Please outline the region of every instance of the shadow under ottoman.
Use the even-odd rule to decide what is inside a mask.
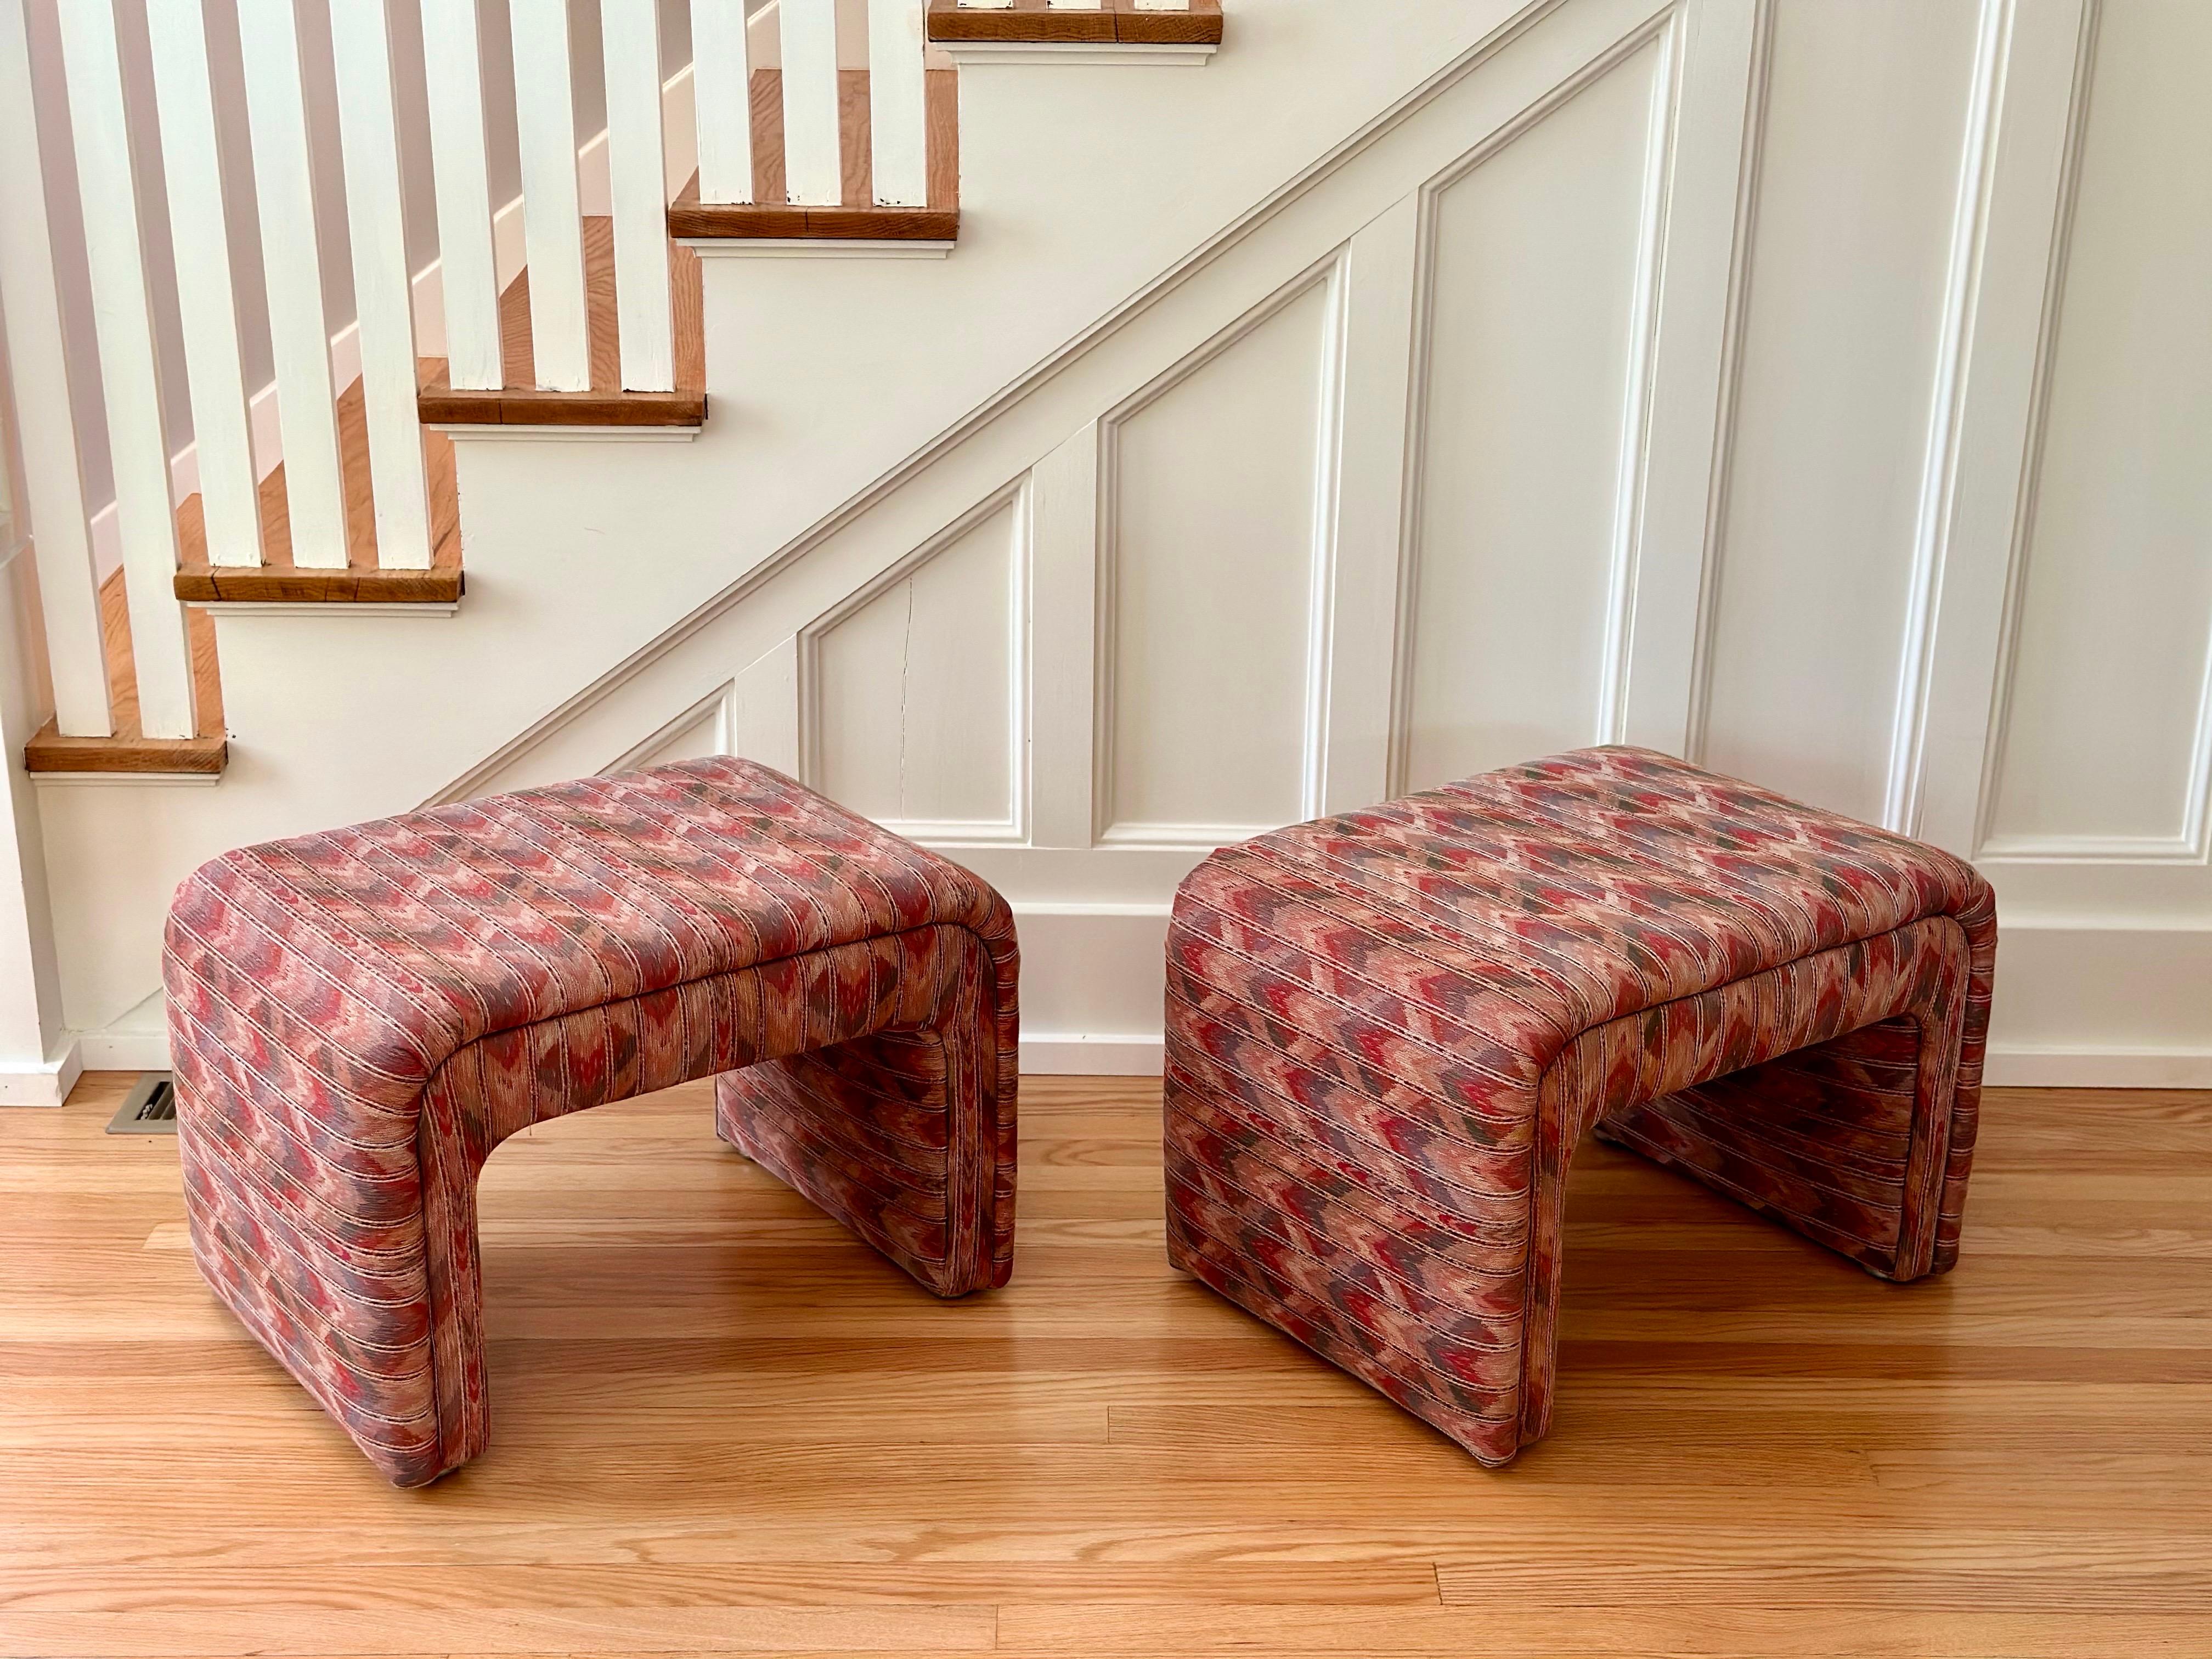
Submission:
[[[196,1260],[215,1291],[396,1485],[421,1486],[478,1454],[489,1437],[474,1189],[479,1170],[500,1141],[536,1121],[716,1074],[720,1132],[939,1296],[1003,1285],[1011,1270],[1014,1203],[1018,959],[1011,913],[981,879],[750,762],[720,757],[484,799],[239,850],[206,865],[180,888],[169,919],[165,974],[190,1232]]]
[[[1577,751],[1256,839],[1213,854],[1182,884],[1169,933],[1165,1093],[1169,1250],[1173,1263],[1356,1376],[1494,1466],[1546,1433],[1551,1412],[1560,1274],[1561,1198],[1572,1150],[1589,1127],[1769,1215],[1887,1279],[1910,1280],[1954,1266],[1975,1131],[1996,937],[1991,890],[1967,865],[1942,852],[1650,751],[1611,747]]]

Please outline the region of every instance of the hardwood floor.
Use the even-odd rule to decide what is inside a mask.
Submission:
[[[0,1655],[116,1656],[721,1653],[1188,1656],[1209,1654],[2135,1656],[2212,1654],[2212,1093],[1992,1092],[1960,1269],[1945,1280],[1892,1287],[1622,1152],[1585,1147],[1571,1192],[1562,1382],[1553,1435],[1498,1474],[1164,1266],[1154,1084],[1124,1079],[1025,1082],[1019,1257],[1007,1291],[941,1305],[714,1139],[701,1085],[542,1126],[495,1157],[482,1189],[495,1442],[482,1461],[424,1492],[390,1490],[198,1285],[184,1231],[173,1140],[102,1136],[126,1078],[89,1077],[64,1110],[0,1115]]]

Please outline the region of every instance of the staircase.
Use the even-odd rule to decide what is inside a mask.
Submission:
[[[696,257],[680,246],[670,250],[669,307],[673,344],[673,386],[665,392],[624,390],[622,381],[620,322],[616,296],[612,222],[607,216],[588,216],[580,220],[590,383],[584,390],[568,392],[540,388],[534,360],[528,268],[520,271],[499,297],[499,333],[502,386],[496,389],[459,389],[452,384],[450,362],[441,357],[420,358],[416,410],[431,445],[449,428],[501,426],[571,428],[638,427],[695,433],[708,414],[700,283]]]
[[[634,440],[696,441],[710,424],[705,264],[731,258],[784,287],[797,261],[943,259],[961,241],[961,57],[985,63],[1203,64],[1224,38],[1218,0],[1108,0],[1091,7],[988,0],[775,0],[739,24],[737,0],[696,0],[693,63],[642,97],[641,74],[664,68],[650,9],[609,3],[601,17],[609,131],[579,145],[571,110],[532,111],[546,66],[568,60],[556,11],[516,0],[511,21],[521,141],[568,131],[584,190],[524,165],[523,257],[495,285],[496,372],[439,349],[466,333],[466,249],[454,245],[437,280],[397,286],[402,153],[434,149],[440,228],[488,228],[484,38],[473,0],[422,0],[429,128],[406,132],[395,89],[407,54],[381,0],[333,10],[331,44],[359,323],[336,335],[335,366],[359,366],[314,416],[319,363],[299,371],[300,308],[327,335],[312,216],[299,144],[316,89],[313,42],[296,29],[288,0],[243,0],[236,40],[167,8],[135,40],[124,9],[70,8],[59,41],[34,42],[20,0],[0,0],[0,75],[66,87],[66,126],[16,100],[7,116],[11,155],[72,144],[97,340],[70,334],[45,213],[24,214],[6,252],[14,406],[51,420],[87,375],[26,338],[96,350],[118,501],[102,512],[54,487],[55,446],[28,444],[21,471],[44,625],[33,640],[44,684],[16,750],[58,817],[125,798],[79,787],[216,785],[242,810],[213,813],[218,841],[290,827],[234,791],[242,740],[258,787],[275,767],[306,787],[279,791],[306,819],[368,810],[307,783],[340,760],[337,733],[304,750],[283,734],[287,713],[331,712],[310,685],[361,642],[368,655],[431,623],[433,636],[483,604],[469,580],[501,485],[471,478],[471,445],[493,444],[479,470],[612,469]],[[210,63],[240,44],[276,380],[239,422],[242,287],[218,231],[248,216]],[[585,372],[541,364],[537,337],[552,315],[532,290],[542,255],[568,289],[557,219],[574,210]],[[635,301],[640,179],[669,179],[653,207],[667,276],[665,308]],[[154,479],[164,382],[182,361],[199,441]],[[413,363],[412,453],[395,442],[390,352],[411,335],[429,343]],[[626,357],[624,331],[667,333],[665,386]],[[166,270],[141,227],[167,207],[175,260]],[[602,149],[612,211],[588,211],[592,147]],[[347,714],[374,701],[370,675],[352,675]],[[102,990],[82,1028],[128,1012]],[[294,480],[283,445],[329,468]],[[148,511],[164,483],[176,504],[163,526]],[[216,848],[188,832],[173,849],[189,860]],[[263,652],[282,635],[286,671],[272,675]],[[742,387],[714,400],[750,419]],[[166,179],[144,176],[147,148],[158,148]],[[123,130],[156,136],[128,153]]]
[[[533,351],[531,271],[526,264],[499,291],[497,385],[456,385],[453,364],[424,356],[416,364],[429,556],[426,566],[380,561],[364,382],[357,378],[333,400],[343,485],[343,564],[308,563],[294,557],[283,464],[271,465],[257,483],[258,545],[223,544],[210,539],[203,495],[193,492],[175,509],[175,600],[185,607],[192,731],[152,735],[141,719],[125,572],[111,571],[99,585],[100,655],[107,687],[106,732],[87,710],[64,729],[69,710],[31,738],[24,761],[35,774],[219,775],[228,762],[215,629],[208,613],[240,606],[423,606],[423,614],[451,611],[464,593],[462,526],[452,435],[498,428],[578,435],[695,434],[708,410],[699,257],[730,254],[925,258],[950,252],[959,234],[958,71],[950,66],[922,69],[921,97],[923,187],[918,200],[878,191],[872,82],[890,49],[868,40],[879,69],[831,68],[835,199],[795,189],[787,174],[787,112],[805,115],[810,94],[788,89],[781,66],[741,70],[735,81],[748,88],[742,185],[703,198],[696,168],[675,193],[665,211],[672,383],[665,391],[625,384],[613,218],[610,214],[579,216],[588,379],[581,388],[554,390]],[[927,11],[927,40],[936,45],[1006,54],[1031,49],[1047,53],[1170,46],[1210,55],[1224,33],[1218,0],[1130,0],[1070,9],[1033,0],[934,0]],[[921,21],[920,3],[876,3],[862,15],[810,0],[788,0],[719,38],[733,60],[763,49],[837,52],[840,33],[896,35]],[[80,70],[80,87],[98,81],[100,64]],[[177,192],[173,211],[193,205]]]
[[[260,166],[287,129],[268,62],[246,64],[254,204],[273,307],[277,414],[206,345],[223,331],[203,207],[240,179],[196,158],[175,39],[85,40],[101,4],[64,9],[68,101],[126,125],[157,117],[165,180],[137,212],[97,118],[28,134],[21,0],[0,0],[0,143],[69,148],[106,333],[88,343],[58,301],[42,204],[0,168],[0,275],[27,546],[0,534],[0,739],[38,771],[9,774],[21,924],[0,890],[0,1093],[57,1087],[68,1064],[158,1065],[161,920],[178,880],[235,845],[527,785],[715,752],[763,760],[978,871],[1012,901],[1023,939],[1025,1066],[1130,1072],[1158,1064],[1162,942],[1176,886],[1211,848],[1275,826],[1573,744],[1626,739],[1683,754],[1971,853],[1996,813],[1998,887],[2089,921],[2006,918],[2012,1000],[2156,1058],[2195,1042],[2188,1009],[2131,992],[2149,959],[2178,987],[2204,963],[2202,929],[2137,927],[2106,906],[2126,859],[2160,860],[2158,891],[2200,892],[2202,817],[2085,842],[2031,794],[1984,802],[2026,482],[2046,283],[2066,175],[2084,33],[2079,0],[1879,9],[1862,40],[1829,10],[1729,0],[1244,0],[1227,24],[1206,7],[784,0],[744,20],[730,0],[694,0],[689,58],[629,0],[601,0],[597,52],[552,0],[510,0],[511,39],[478,38],[470,0],[420,0],[426,43],[364,29],[374,0],[331,9],[356,329],[339,296],[313,322],[295,171]],[[98,514],[108,465],[52,416],[97,380],[118,503]],[[2104,8],[2102,58],[2165,97],[2135,14]],[[181,282],[174,309],[145,303],[160,239],[133,240],[166,198]],[[197,455],[173,465],[155,416],[190,392]],[[511,118],[525,165],[514,208],[483,136]],[[2095,622],[2084,600],[2044,613],[2022,649]],[[262,50],[295,0],[238,0]],[[496,111],[500,53],[514,54],[521,104]],[[125,99],[149,48],[156,99]],[[1862,620],[1808,640],[1805,616]],[[1885,124],[1834,139],[1876,103]]]

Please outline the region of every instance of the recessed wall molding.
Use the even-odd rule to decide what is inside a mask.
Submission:
[[[1322,706],[1307,717],[1319,734],[1320,811],[1337,812],[1371,804],[1389,793],[1410,539],[1409,447],[1414,421],[1416,291],[1421,222],[1420,198],[1409,194],[1358,232],[1346,250],[1340,348],[1342,383],[1330,589],[1326,591],[1325,675],[1319,679]]]
[[[1619,743],[1626,737],[1634,606],[1644,528],[1644,509],[1651,459],[1651,418],[1658,330],[1658,279],[1666,246],[1681,88],[1686,12],[1678,7],[1655,42],[1661,57],[1653,72],[1632,301],[1631,347],[1614,495],[1610,578],[1598,696],[1598,742]]]
[[[1439,266],[1445,203],[1484,171],[1540,134],[1647,56],[1649,88],[1632,155],[1602,155],[1580,165],[1632,168],[1626,268],[1613,274],[1624,319],[1618,405],[1604,417],[1618,422],[1601,483],[1591,480],[1609,505],[1601,548],[1588,554],[1603,563],[1592,659],[1597,682],[1589,693],[1589,717],[1545,735],[1552,744],[1621,740],[1627,733],[1630,681],[1660,333],[1660,272],[1668,244],[1670,204],[1676,188],[1677,137],[1685,74],[1685,44],[1693,6],[1680,3],[1653,13],[1425,182],[1415,197],[1417,246],[1413,262],[1413,343],[1395,663],[1386,775],[1390,794],[1438,780],[1415,775],[1421,616],[1437,625],[1438,597],[1425,593],[1424,560],[1450,556],[1427,544],[1438,433]],[[1524,388],[1510,383],[1498,386],[1500,395],[1516,396]],[[1446,770],[1474,770],[1473,763],[1455,760]],[[1559,604],[1580,605],[1583,594],[1559,595]],[[1553,620],[1540,611],[1528,619],[1537,624]],[[1577,210],[1586,215],[1601,210],[1584,200]]]
[[[1308,400],[1310,428],[1304,454],[1254,455],[1255,433],[1239,421],[1193,421],[1219,434],[1220,454],[1208,459],[1206,478],[1186,473],[1174,489],[1230,489],[1229,462],[1252,464],[1255,494],[1244,505],[1256,514],[1280,507],[1286,525],[1293,515],[1305,549],[1304,559],[1287,561],[1274,549],[1273,575],[1304,602],[1297,635],[1296,778],[1280,781],[1283,808],[1272,821],[1290,822],[1321,811],[1331,592],[1333,588],[1339,463],[1341,450],[1348,247],[1337,248],[1219,331],[1105,413],[1099,421],[1097,659],[1094,792],[1096,837],[1109,845],[1191,846],[1189,823],[1127,817],[1121,778],[1127,738],[1119,731],[1127,709],[1118,670],[1120,658],[1131,645],[1121,614],[1129,596],[1127,451],[1133,426],[1290,315],[1304,301],[1319,299],[1310,353],[1302,340],[1288,340],[1267,383],[1224,393],[1232,407],[1278,400]],[[1218,707],[1188,708],[1193,738],[1221,737],[1221,722],[1253,711]],[[1308,470],[1303,501],[1280,504],[1269,487],[1277,471],[1302,465]],[[1214,648],[1231,654],[1261,643],[1237,628],[1249,616],[1240,613],[1216,639]],[[1193,664],[1206,679],[1218,679],[1212,665]],[[1167,523],[1159,533],[1181,536],[1181,526]]]
[[[2080,0],[2064,146],[2055,183],[2056,201],[2039,319],[2021,487],[2008,550],[1992,703],[1974,821],[1975,855],[1994,863],[2104,866],[2212,863],[2212,611],[2203,615],[2199,651],[2203,678],[2187,700],[2193,714],[2179,743],[2179,819],[2173,835],[2006,830],[2002,820],[2014,708],[2024,670],[2022,635],[2028,586],[2035,574],[2038,533],[2047,526],[2042,509],[2051,466],[2054,386],[2080,238],[2085,156],[2095,117],[2124,118],[2127,111],[2094,93],[2110,14],[2103,0]]]
[[[1776,0],[1759,0],[1753,10],[1745,58],[1743,119],[1721,331],[1717,408],[1697,552],[1682,750],[1684,757],[1703,763],[1709,738],[1718,591],[1725,561],[1726,520],[1744,361],[1745,328],[1752,284],[1751,252],[1756,237],[1759,198],[1769,121],[1769,82]],[[1677,565],[1677,592],[1688,572]]]
[[[2205,864],[2207,856],[2201,810],[2191,833],[2174,837],[1992,836],[1983,843],[1977,856],[1979,861],[1996,863],[2074,863],[2122,866],[2160,863]]]
[[[779,641],[738,672],[732,682],[727,704],[726,732],[730,752],[769,765],[797,779],[803,772],[799,637],[795,634]]]
[[[2018,500],[2006,546],[2002,616],[1996,653],[1993,691],[1972,827],[1971,848],[1978,854],[1991,840],[1990,820],[2000,781],[2019,635],[2021,602],[2047,441],[2047,417],[2057,339],[2075,223],[2082,151],[2086,138],[2102,0],[2081,0],[2067,94],[2064,140],[2052,185],[2052,225],[2042,273]]]
[[[1971,82],[1965,91],[1965,131],[1952,212],[1927,427],[1921,451],[1918,493],[1880,817],[1892,829],[1917,830],[1927,772],[1926,737],[1942,589],[1956,523],[1963,422],[1986,256],[2007,66],[2013,47],[2014,0],[1984,0],[1978,15]],[[1746,124],[1721,383],[1719,437],[1714,451],[1687,712],[1686,753],[1705,762],[1711,750],[1717,605],[1729,562],[1727,516],[1741,433],[1745,333],[1755,282],[1750,255],[1757,237],[1771,117],[1774,15],[1771,3],[1760,6],[1750,60],[1750,116]]]
[[[1939,594],[1955,520],[1960,430],[1972,352],[1974,309],[1980,293],[1990,220],[2004,66],[2010,50],[2015,0],[1982,0],[1949,260],[1914,544],[1883,815],[1887,828],[1911,834],[1919,830],[1925,771],[1924,744]]]
[[[1097,844],[1105,848],[1209,850],[1241,842],[1282,826],[1270,823],[1171,823],[1152,822],[1138,824],[1111,827],[1101,832]]]
[[[1962,855],[1973,856],[1984,840],[1984,805],[1994,787],[2024,552],[2033,514],[2056,310],[2071,233],[2069,201],[2078,167],[2095,11],[2087,0],[2063,0],[2016,9],[2010,23],[1985,206],[1986,218],[1956,430],[1955,496],[1945,561],[1934,577],[1935,599],[1921,729],[1917,832]]]
[[[1031,469],[1023,496],[1030,577],[1028,722],[1030,734],[1024,771],[1030,839],[1039,847],[1085,852],[1094,845],[1097,762],[1101,496],[1100,423],[1092,420],[1056,447]]]
[[[903,627],[892,637],[871,636],[860,662],[870,667],[886,648],[897,651],[900,665],[896,706],[861,714],[858,726],[878,738],[887,731],[896,747],[896,799],[854,800],[887,826],[919,841],[1018,843],[1027,839],[1025,769],[1029,748],[1028,591],[1033,557],[1024,476],[1004,485],[797,631],[796,641],[798,733],[802,782],[849,799],[867,767],[848,780],[831,755],[827,653],[841,630],[855,626],[902,587],[908,601]],[[995,681],[1002,702],[998,710],[975,710],[982,718],[945,748],[931,749],[932,733],[910,728],[911,702],[934,688],[913,684],[915,656],[927,652],[942,665],[994,647],[1003,652],[1002,671]],[[917,622],[914,596],[922,579],[944,558],[971,550],[970,559],[984,570],[995,560],[1003,586],[997,615],[958,610],[947,628]],[[909,786],[928,792],[965,755],[981,756],[994,750],[1002,774],[998,787],[1002,809],[995,817],[919,816],[905,809]],[[908,780],[908,751],[938,776]]]
[[[677,757],[668,751],[692,738],[697,743],[694,754],[733,754],[730,704],[734,681],[724,683],[640,740],[600,769],[601,776],[653,766]]]
[[[2001,161],[2036,125],[2004,112],[2019,37],[2012,0],[1984,0],[1974,6],[1914,9],[1868,29],[1856,10],[1778,5],[1757,14],[1735,283],[1722,384],[1726,416],[1715,463],[1688,724],[1692,757],[1878,823],[1916,826],[1923,817],[1930,717],[1957,697],[1934,686],[1968,489],[1986,492],[1997,375],[2016,322],[2008,303],[1990,315],[1984,289]],[[1966,563],[1982,556],[1979,495]]]

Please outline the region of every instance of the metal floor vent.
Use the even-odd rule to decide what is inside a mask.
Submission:
[[[149,1072],[143,1074],[106,1127],[108,1134],[174,1134],[177,1131],[175,1094],[170,1072]]]

